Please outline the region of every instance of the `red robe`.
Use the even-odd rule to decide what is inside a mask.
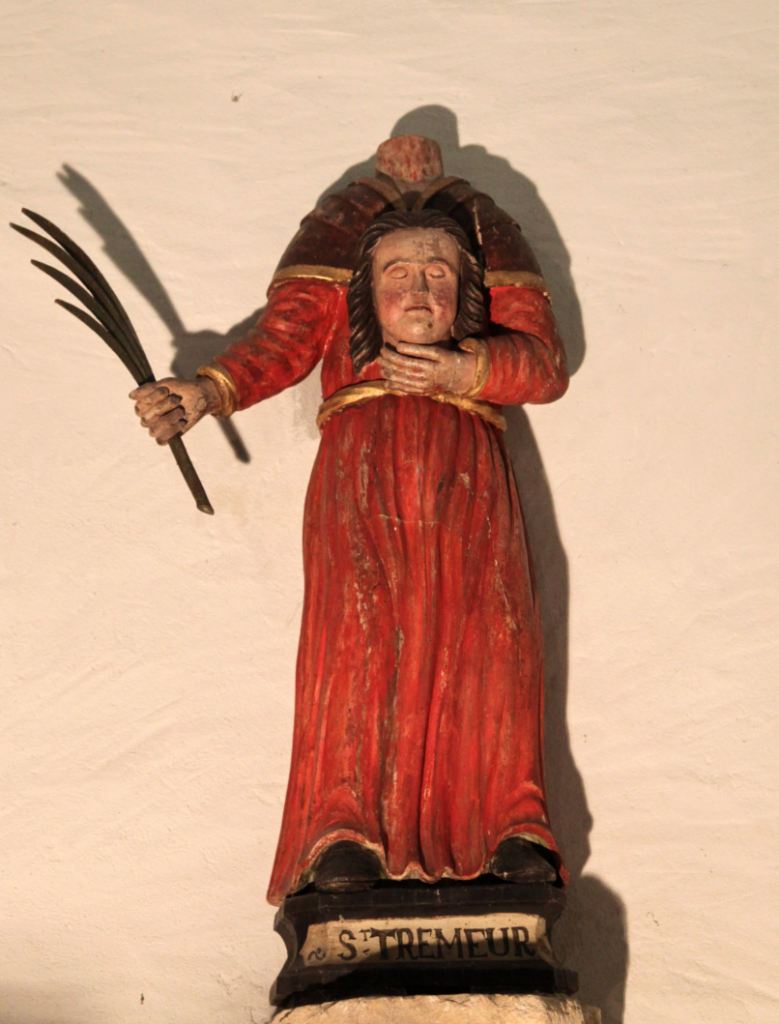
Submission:
[[[499,843],[510,835],[526,835],[557,854],[545,804],[542,755],[542,639],[535,588],[515,480],[501,432],[476,414],[422,397],[386,395],[335,414],[326,422],[307,495],[304,525],[305,600],[297,668],[295,724],[290,777],[280,840],[267,898],[275,905],[308,882],[313,861],[326,845],[341,839],[355,840],[377,851],[390,879],[472,878],[484,872]],[[345,285],[315,280],[290,280],[275,288],[255,330],[217,360],[233,377],[243,409],[303,379],[321,359],[324,397],[351,383],[380,378],[376,362],[355,377],[349,355]],[[568,387],[564,358],[548,303],[539,290],[498,286],[490,290],[489,376],[478,398],[498,405],[553,401]]]

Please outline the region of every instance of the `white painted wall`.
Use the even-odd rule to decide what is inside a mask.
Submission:
[[[576,877],[560,946],[609,1024],[773,1023],[777,1018],[776,504],[777,30],[774,0],[650,0],[360,2],[353,0],[6,1],[0,10],[0,205],[6,222],[25,204],[57,221],[96,255],[124,298],[159,373],[170,367],[173,332],[191,332],[178,346],[187,365],[261,305],[271,271],[302,215],[352,166],[363,163],[403,116],[405,129],[441,137],[449,171],[471,176],[522,221],[557,294],[557,309],[579,371],[562,403],[513,415],[512,440],[539,566],[549,638],[549,783],[561,839]],[[58,289],[28,265],[33,246],[4,229],[2,245],[3,521],[2,821],[0,1019],[5,1024],[240,1024],[266,1020],[268,988],[284,957],[264,898],[280,817],[290,746],[294,664],[302,591],[299,539],[304,491],[315,450],[315,381],[236,418],[251,463],[239,463],[213,420],[191,435],[190,449],[218,512],[213,520],[196,512],[169,456],[141,434],[125,396],[132,382],[112,355],[51,301]],[[125,278],[79,211],[80,200],[133,279]],[[128,231],[169,299],[133,254]]]

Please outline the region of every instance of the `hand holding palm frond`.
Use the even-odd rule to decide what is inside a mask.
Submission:
[[[89,312],[62,299],[54,300],[93,330],[121,360],[139,385],[155,382],[155,377],[135,331],[127,314],[105,278],[83,250],[62,231],[45,217],[23,208],[23,213],[47,233],[49,239],[25,227],[11,223],[12,228],[41,246],[67,268],[76,277],[77,282],[58,269],[36,260],[30,262],[55,280],[74,296]],[[187,453],[180,433],[169,440],[171,450],[200,510],[210,514],[214,511]]]

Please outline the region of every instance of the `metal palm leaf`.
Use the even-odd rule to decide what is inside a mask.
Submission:
[[[59,228],[46,218],[27,209],[22,209],[24,214],[51,237],[47,238],[28,228],[12,223],[11,227],[43,248],[68,269],[77,280],[73,279],[58,269],[35,259],[30,262],[56,281],[81,303],[85,310],[62,299],[54,300],[99,336],[119,358],[139,385],[155,382],[155,377],[130,319],[108,282],[86,253]],[[186,450],[179,433],[170,440],[169,446],[200,510],[211,515],[214,511]]]

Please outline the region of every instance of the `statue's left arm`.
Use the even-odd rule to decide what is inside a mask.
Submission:
[[[567,389],[569,380],[564,349],[560,340],[549,301],[543,292],[533,288],[503,286],[490,289],[490,333],[478,341],[476,378],[468,393],[472,397],[498,404],[547,403],[561,397]]]

